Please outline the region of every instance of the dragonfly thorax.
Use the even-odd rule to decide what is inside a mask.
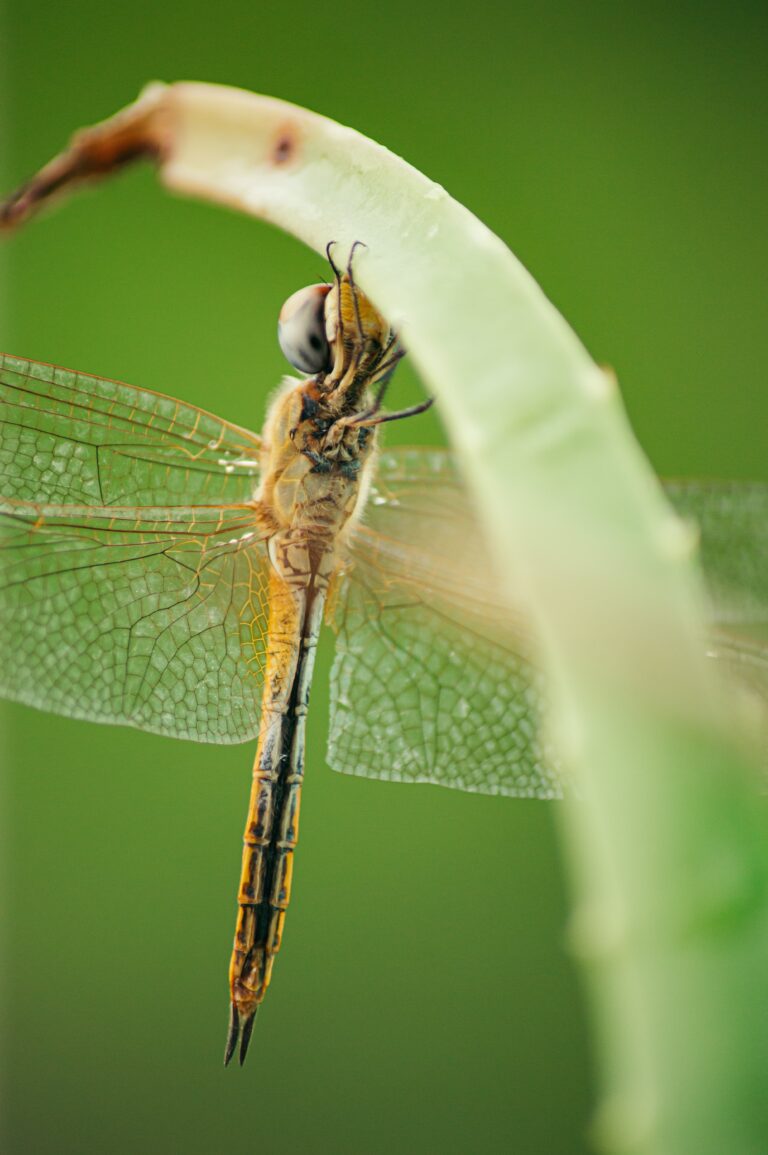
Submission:
[[[403,414],[381,415],[381,404],[388,383],[403,352],[387,321],[355,283],[351,267],[354,245],[344,274],[331,262],[336,277],[331,285],[313,285],[292,295],[282,308],[277,330],[283,352],[296,368],[316,374],[301,381],[289,379],[273,402],[267,418],[262,456],[262,482],[257,498],[268,521],[276,527],[269,553],[274,565],[292,585],[302,584],[309,568],[316,576],[320,558],[341,557],[345,535],[363,508],[368,491],[378,424]],[[290,545],[290,559],[280,543]],[[305,561],[310,555],[316,560],[309,567]]]
[[[315,552],[335,552],[341,548],[345,532],[354,521],[364,504],[376,441],[376,430],[355,424],[354,416],[336,416],[328,404],[327,394],[316,380],[311,379],[303,382],[288,381],[273,402],[265,428],[265,442],[262,452],[263,481],[257,497],[278,534],[288,534],[292,546],[302,541]]]

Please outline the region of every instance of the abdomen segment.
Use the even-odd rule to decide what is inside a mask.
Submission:
[[[228,1064],[240,1038],[240,1062],[244,1062],[257,1010],[269,985],[275,957],[280,947],[285,914],[290,898],[294,853],[297,841],[304,762],[306,712],[325,595],[324,584],[311,580],[307,588],[290,588],[275,571],[270,580],[270,637],[263,700],[263,711],[246,828],[238,904],[239,908],[230,972],[231,1016],[225,1059]]]

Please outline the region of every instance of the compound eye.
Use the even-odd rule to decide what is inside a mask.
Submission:
[[[314,374],[331,371],[332,363],[331,353],[326,335],[325,318],[325,301],[331,286],[318,284],[301,289],[288,298],[280,312],[278,322],[278,340],[283,354],[293,367],[307,374]]]

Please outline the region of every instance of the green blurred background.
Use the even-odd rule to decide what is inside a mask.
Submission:
[[[221,1069],[227,1010],[226,976],[252,749],[196,746],[120,729],[79,724],[17,707],[3,709],[4,970],[4,1152],[77,1155],[105,1152],[450,1153],[506,1151],[568,1155],[584,1151],[595,1082],[578,978],[564,950],[568,900],[558,852],[556,806],[341,778],[323,764],[329,647],[314,690],[301,847],[284,948],[244,1071]],[[152,78],[222,81],[287,98],[357,127],[437,179],[501,235],[526,263],[599,361],[615,366],[638,437],[660,473],[768,477],[766,157],[766,19],[762,4],[475,3],[452,15],[438,2],[256,5],[234,0],[167,5],[27,2],[6,10],[2,27],[5,186],[12,187],[58,150],[73,129],[111,114]],[[264,225],[164,196],[148,171],[137,171],[42,220],[1,249],[5,295],[0,344],[5,350],[159,388],[258,428],[269,392],[286,369],[274,340],[275,317],[284,296],[325,274],[319,258]],[[388,432],[389,440],[440,440],[439,420],[430,416]],[[398,398],[415,399],[419,385],[404,367]]]

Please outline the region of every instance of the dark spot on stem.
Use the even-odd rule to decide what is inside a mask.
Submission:
[[[282,130],[278,137],[272,151],[272,160],[275,165],[281,165],[286,163],[294,157],[297,147],[297,141],[295,135],[291,132],[287,130]]]

